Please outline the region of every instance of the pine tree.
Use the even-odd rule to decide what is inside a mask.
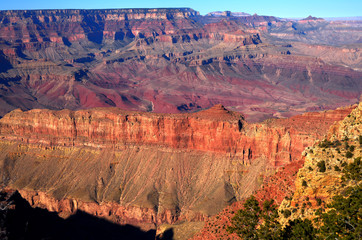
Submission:
[[[319,234],[322,239],[362,239],[362,214],[361,210],[362,202],[362,188],[359,184],[359,186],[349,189],[346,193],[349,197],[345,197],[341,195],[335,196],[332,203],[328,207],[332,208],[329,212],[321,214],[321,219],[322,223],[320,229],[320,234]]]
[[[266,239],[273,240],[280,239],[280,233],[281,229],[280,225],[278,221],[278,214],[276,206],[274,203],[274,200],[267,200],[263,203],[261,208],[259,203],[254,196],[249,197],[243,205],[244,208],[238,211],[232,219],[231,225],[227,230],[231,233],[235,233],[243,239]]]
[[[258,239],[257,231],[257,227],[259,223],[260,216],[261,210],[259,204],[259,203],[254,196],[251,196],[251,197],[247,199],[245,203],[243,205],[244,208],[239,210],[232,219],[231,222],[231,226],[226,229],[231,233],[235,233],[240,237],[247,239]]]

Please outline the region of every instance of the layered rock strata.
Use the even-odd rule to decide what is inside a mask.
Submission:
[[[240,114],[226,110],[223,106],[217,105],[211,109],[191,114],[161,114],[141,113],[103,108],[88,110],[70,111],[32,110],[25,112],[18,110],[13,111],[0,120],[0,147],[1,173],[9,187],[19,189],[22,196],[34,206],[41,206],[60,213],[65,216],[79,209],[94,215],[104,217],[114,222],[141,225],[145,228],[152,228],[153,224],[170,223],[183,220],[203,220],[211,214],[215,214],[225,206],[249,195],[260,185],[260,178],[271,173],[274,168],[298,159],[304,148],[323,136],[323,130],[328,128],[334,121],[343,119],[353,107],[318,113],[310,113],[285,120],[271,120],[258,124],[248,124]]]
[[[243,112],[248,120],[256,122],[273,117],[288,117],[310,111],[333,109],[357,102],[362,90],[359,46],[333,47],[294,43],[294,40],[304,41],[313,37],[313,44],[320,38],[324,44],[331,40],[358,42],[360,25],[346,27],[342,24],[340,33],[333,33],[324,41],[324,34],[334,27],[324,21],[310,22],[306,24],[279,20],[275,17],[261,16],[201,16],[194,10],[187,8],[174,9],[135,9],[0,11],[0,117],[17,108],[24,110],[43,108],[56,110],[65,109],[77,110],[98,107],[118,107],[123,109],[164,113],[192,112],[221,103],[236,111]],[[288,43],[285,39],[293,40],[293,44]]]

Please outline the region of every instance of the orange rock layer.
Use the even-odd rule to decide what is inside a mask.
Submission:
[[[164,223],[174,223],[178,221],[199,221],[217,213],[236,200],[241,200],[257,190],[260,185],[257,180],[271,174],[275,168],[299,159],[305,147],[322,138],[332,124],[348,115],[353,107],[318,113],[309,113],[288,119],[271,120],[256,124],[247,124],[241,114],[229,111],[221,105],[217,105],[210,109],[192,114],[161,114],[124,111],[116,108],[103,108],[74,111],[31,110],[26,112],[15,110],[0,119],[0,164],[2,177],[8,180],[8,186],[18,190],[32,205],[58,212],[64,215],[72,213],[78,209],[97,216],[103,217],[118,223],[129,223],[147,228]]]
[[[6,115],[0,122],[0,133],[3,139],[18,140],[29,143],[39,143],[51,146],[87,146],[100,148],[111,147],[120,147],[127,144],[152,145],[183,149],[187,149],[216,152],[241,157],[245,162],[264,156],[274,165],[282,165],[299,158],[304,148],[311,145],[314,141],[323,137],[330,125],[342,119],[351,112],[352,107],[318,113],[308,113],[288,119],[271,120],[258,124],[247,124],[242,115],[225,109],[222,105],[217,105],[210,109],[192,114],[160,114],[125,111],[115,108],[102,108],[90,110],[69,111],[35,110],[24,112],[16,110]]]

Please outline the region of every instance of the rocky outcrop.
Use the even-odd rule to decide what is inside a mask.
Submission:
[[[303,19],[299,20],[299,22],[306,23],[316,21],[326,21],[322,18],[320,18],[314,17],[310,15],[308,17]]]
[[[356,186],[361,183],[359,179],[352,180],[343,176],[351,171],[345,167],[354,162],[362,157],[361,152],[360,136],[362,132],[361,117],[362,104],[361,103],[345,118],[332,125],[325,140],[317,142],[314,146],[307,148],[303,153],[305,160],[304,166],[298,171],[294,194],[289,198],[284,200],[279,208],[279,212],[290,211],[292,216],[285,217],[281,216],[281,223],[286,224],[288,220],[292,220],[298,218],[303,218],[313,219],[317,217],[316,211],[328,211],[328,205],[336,195],[342,194],[350,187]]]
[[[359,137],[361,134],[361,103],[349,114],[344,116],[336,113],[335,118],[336,122],[330,128],[328,132],[327,140],[319,141],[312,146],[305,149],[303,156],[299,161],[295,161],[280,168],[276,172],[269,175],[265,175],[262,186],[254,195],[259,202],[272,199],[279,207],[280,223],[285,224],[290,220],[298,218],[307,218],[312,219],[316,217],[315,212],[321,208],[326,208],[334,196],[342,193],[349,187],[358,184],[356,181],[349,181],[342,177],[345,173],[343,169],[348,164],[361,157],[361,144],[359,144]],[[239,239],[238,235],[228,233],[225,228],[219,226],[230,226],[230,221],[237,211],[242,208],[243,200],[232,204],[219,213],[207,219],[203,228],[191,239],[222,239],[226,238]],[[310,119],[318,120],[318,113],[307,113]],[[308,128],[311,122],[306,121],[306,124],[300,126],[300,130]],[[283,121],[277,123],[288,126],[290,119],[286,119]],[[353,145],[353,156],[348,158],[346,154],[350,150]],[[305,116],[296,116],[292,118],[296,121]],[[329,112],[325,117],[333,117],[333,112]],[[323,129],[326,132],[329,126],[324,125]],[[314,122],[313,126],[318,128],[318,123]],[[322,167],[322,160],[324,163],[324,170],[320,170]]]
[[[360,103],[357,108],[356,108],[345,118],[341,121],[339,121],[332,125],[328,133],[328,139],[331,140],[339,139],[340,140],[347,138],[350,139],[354,139],[362,135],[362,124],[361,120],[362,112],[362,104]]]

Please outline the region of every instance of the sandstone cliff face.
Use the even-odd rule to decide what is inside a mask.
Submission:
[[[137,144],[158,145],[175,148],[191,149],[226,153],[230,152],[235,153],[238,146],[239,136],[243,126],[245,123],[243,117],[239,114],[227,111],[223,106],[218,105],[206,111],[194,114],[184,115],[152,114],[123,111],[119,109],[107,109],[83,110],[74,112],[67,110],[60,111],[60,112],[48,110],[32,110],[28,112],[24,112],[17,110],[6,116],[2,120],[1,133],[5,135],[16,135],[18,139],[27,136],[29,142],[36,143],[38,142],[50,145],[75,146],[93,146],[100,147],[115,146],[127,144]],[[15,130],[12,126],[17,126]]]
[[[101,43],[108,40],[123,40],[138,37],[143,38],[147,44],[151,42],[158,41],[169,42],[173,43],[180,42],[188,42],[202,38],[216,39],[234,42],[251,38],[243,43],[246,45],[258,43],[262,42],[257,34],[248,34],[247,30],[238,34],[239,38],[231,37],[227,32],[231,32],[231,36],[235,36],[232,32],[241,28],[235,22],[228,25],[233,25],[233,29],[227,26],[220,28],[223,24],[214,24],[214,27],[206,27],[203,30],[202,25],[196,23],[193,19],[199,16],[199,13],[189,8],[177,8],[173,9],[124,9],[102,10],[47,10],[25,11],[1,11],[0,18],[1,39],[13,43],[22,43],[24,48],[28,50],[35,51],[39,48],[49,46],[55,47],[59,44],[69,45],[80,40],[88,40],[95,43]]]
[[[44,207],[60,213],[65,216],[79,209],[94,215],[105,217],[115,222],[136,224],[147,228],[164,223],[172,223],[183,220],[204,220],[210,215],[215,214],[228,204],[248,196],[258,188],[262,174],[267,176],[277,167],[298,159],[305,146],[324,136],[322,130],[351,112],[351,108],[347,108],[320,113],[311,113],[289,119],[273,120],[258,124],[247,124],[240,114],[226,110],[223,106],[218,105],[210,109],[192,114],[157,114],[123,111],[115,108],[72,111],[33,110],[25,112],[18,110],[13,111],[0,120],[0,147],[1,173],[5,179],[9,179],[8,186],[17,189],[34,206]],[[300,127],[301,122],[308,123],[313,127]],[[315,128],[315,124],[319,124],[321,128]]]
[[[241,114],[227,110],[221,105],[217,105],[207,110],[191,114],[179,114],[173,115],[130,112],[114,108],[73,111],[65,110],[60,111],[44,110],[33,110],[25,112],[18,110],[13,111],[0,120],[1,127],[0,132],[4,139],[13,140],[18,140],[29,143],[39,143],[51,146],[86,146],[106,148],[117,148],[129,144],[152,145],[182,149],[188,149],[217,152],[239,157],[244,160],[246,164],[252,159],[266,157],[273,165],[284,164],[298,158],[303,149],[324,135],[325,130],[333,123],[341,119],[351,111],[352,107],[337,110],[318,113],[309,113],[286,120],[270,120],[262,124],[247,124]]]
[[[138,35],[143,30],[147,29],[148,25],[153,26],[157,29],[157,24],[161,27],[160,20],[168,22],[164,31],[174,31],[174,27],[169,21],[176,20],[175,22],[179,24],[187,24],[183,27],[190,27],[189,23],[181,21],[183,19],[198,15],[200,13],[188,8],[180,8],[178,9],[124,9],[102,10],[47,10],[25,11],[2,11],[0,14],[0,22],[2,26],[1,38],[7,41],[15,41],[21,38],[23,43],[46,42],[65,43],[87,38],[94,41],[102,41],[103,37],[112,39],[125,37],[128,34]],[[128,28],[124,24],[128,21],[135,21],[134,27]],[[36,27],[38,24],[42,27],[39,31]],[[138,20],[147,20],[143,23]],[[24,46],[31,46],[29,43]]]

